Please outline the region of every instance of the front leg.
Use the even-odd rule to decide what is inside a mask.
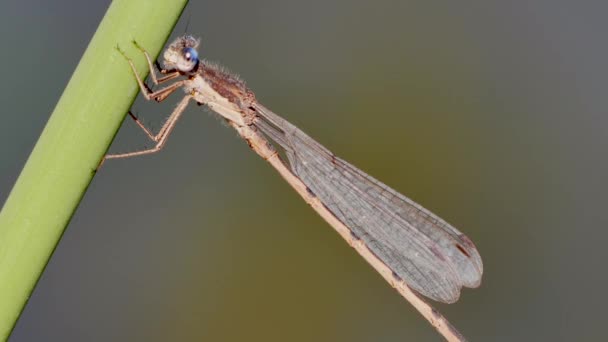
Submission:
[[[167,98],[170,94],[184,85],[187,80],[181,80],[174,83],[160,90],[154,91],[148,88],[139,75],[135,66],[132,60],[118,47],[117,48],[118,50],[128,62],[135,77],[139,86],[143,96],[148,100],[154,100],[160,102]],[[154,71],[147,52],[144,51],[150,67],[151,69],[150,71],[152,75],[154,75]],[[170,75],[164,78],[163,77],[163,81],[179,76],[179,72],[175,77]],[[156,79],[155,76],[152,78]]]
[[[146,59],[149,69],[151,77],[155,85],[160,84],[180,76],[179,70],[171,69],[165,69],[161,68],[158,62],[153,63],[151,58],[145,49],[139,45],[135,40],[133,43],[140,51],[142,51]],[[166,76],[160,77],[162,78],[157,78],[156,74],[156,70]]]

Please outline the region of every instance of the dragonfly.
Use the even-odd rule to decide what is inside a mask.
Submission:
[[[479,252],[469,238],[451,225],[412,200],[396,191],[334,154],[297,127],[258,102],[254,93],[248,88],[243,80],[220,65],[199,58],[198,49],[200,40],[190,35],[184,35],[175,39],[163,53],[163,67],[157,61],[153,62],[147,51],[134,41],[135,46],[145,55],[150,72],[150,77],[155,85],[170,84],[154,92],[139,75],[131,59],[119,49],[128,62],[144,97],[148,100],[160,102],[179,89],[183,89],[185,95],[156,134],[144,126],[136,116],[128,112],[135,122],[156,145],[150,148],[132,152],[106,155],[103,160],[130,157],[155,153],[162,149],[187,105],[192,102],[205,106],[222,117],[257,154],[273,166],[279,173],[300,195],[325,220],[394,287],[406,298],[422,295],[438,302],[452,303],[458,300],[462,287],[474,288],[480,286],[483,270],[482,261]],[[287,161],[279,154],[280,149],[285,154]]]

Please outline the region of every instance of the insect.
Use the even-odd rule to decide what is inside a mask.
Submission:
[[[178,89],[183,89],[186,94],[157,134],[152,133],[134,115],[130,115],[156,145],[149,149],[127,153],[106,155],[104,160],[130,157],[158,152],[162,149],[175,125],[189,103],[194,102],[205,106],[225,119],[259,156],[271,164],[279,173],[328,223],[405,297],[412,296],[410,289],[439,302],[452,303],[458,300],[461,287],[476,287],[480,285],[483,269],[481,257],[472,241],[457,229],[423,207],[335,155],[301,130],[258,102],[254,94],[243,81],[218,65],[200,59],[198,54],[199,40],[187,34],[174,40],[164,52],[163,67],[153,62],[148,53],[135,43],[145,56],[155,85],[173,83],[153,92],[139,76],[131,60],[125,54],[145,99],[161,102]],[[287,158],[285,162],[278,152],[282,148]],[[155,66],[162,76],[157,76]]]

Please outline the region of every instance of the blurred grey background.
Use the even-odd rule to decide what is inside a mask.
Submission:
[[[605,213],[608,129],[606,85],[608,53],[606,42],[608,2],[602,1],[372,1],[229,1],[191,1],[173,36],[182,34],[190,17],[188,32],[203,38],[201,54],[241,74],[264,104],[292,121],[339,155],[440,215],[471,237],[483,256],[485,272],[482,287],[464,291],[458,304],[435,306],[472,341],[559,340],[595,341],[605,336],[607,219]],[[92,183],[12,334],[11,341],[164,341],[169,340],[246,341],[439,341],[440,336],[261,160],[231,130],[200,108],[192,106],[176,129],[162,154],[106,163]],[[4,79],[0,84],[0,203],[4,201],[110,2],[4,0],[0,8],[0,62]],[[138,100],[133,109],[157,130],[180,97],[176,96],[159,105]],[[126,121],[111,150],[130,151],[151,145],[131,121]]]

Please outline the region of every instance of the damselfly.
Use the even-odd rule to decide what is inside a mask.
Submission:
[[[176,90],[182,88],[186,93],[158,133],[154,134],[132,115],[135,121],[156,144],[153,148],[129,153],[107,155],[104,159],[121,158],[153,153],[161,150],[180,116],[190,101],[204,105],[225,119],[258,155],[270,163],[311,206],[394,287],[409,301],[422,301],[409,288],[436,301],[451,303],[458,299],[461,287],[478,287],[481,281],[483,267],[480,255],[469,238],[434,214],[335,155],[295,126],[260,104],[242,80],[218,65],[199,59],[197,49],[200,41],[186,34],[176,39],[164,52],[163,68],[157,63],[153,63],[148,53],[140,47],[147,60],[153,82],[157,85],[175,79],[168,87],[153,92],[139,76],[131,60],[126,56],[143,94],[147,100],[163,101]],[[284,162],[276,148],[283,149],[289,163]],[[164,77],[157,78],[154,66]]]

